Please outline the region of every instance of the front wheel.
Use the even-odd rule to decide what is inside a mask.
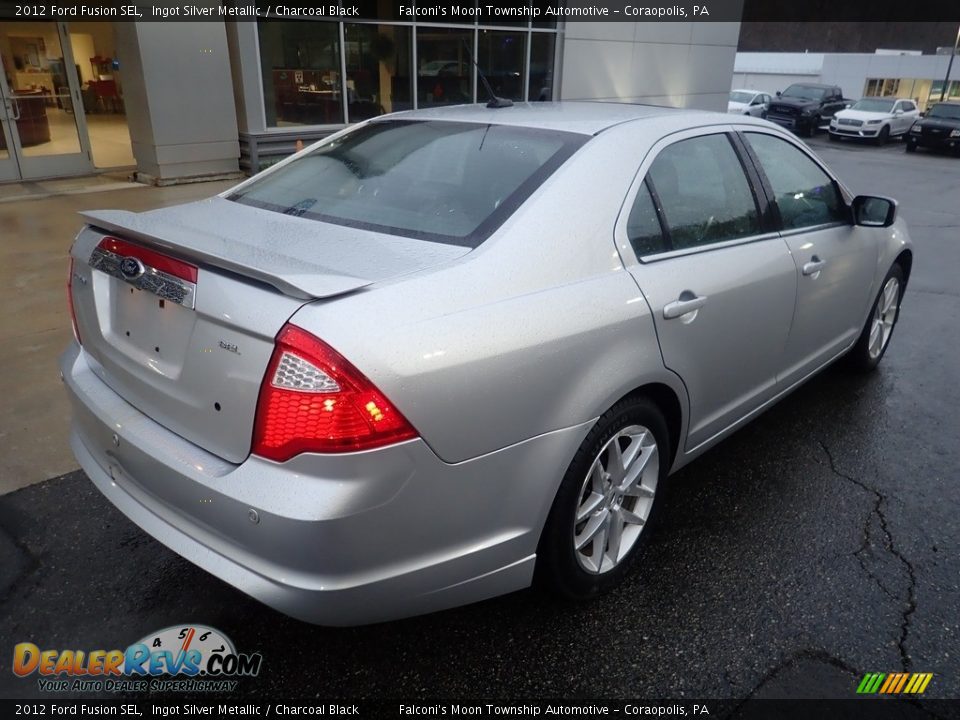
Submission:
[[[898,317],[904,286],[903,270],[899,264],[894,264],[885,278],[860,337],[850,353],[849,358],[850,362],[855,369],[865,372],[874,370],[887,350]]]
[[[905,145],[905,152],[910,153],[915,152],[917,147],[916,143],[907,138]]]
[[[663,415],[649,399],[638,397],[621,401],[603,415],[581,444],[559,487],[539,543],[536,574],[540,582],[570,598],[585,599],[609,590],[620,582],[642,542],[649,536],[657,490],[669,470],[668,431]]]
[[[890,134],[890,130],[889,126],[885,125],[881,129],[877,136],[876,143],[879,147],[885,145],[889,139]]]
[[[809,127],[806,129],[805,136],[811,138],[815,136],[819,127],[820,119],[817,115],[816,117],[812,118],[810,122]]]

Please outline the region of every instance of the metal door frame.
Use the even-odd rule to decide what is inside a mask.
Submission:
[[[4,168],[5,161],[0,161],[0,181],[11,180],[27,180],[88,174],[93,173],[92,155],[80,88],[81,84],[78,75],[66,22],[38,21],[52,23],[56,26],[61,49],[79,145],[79,152],[35,157],[25,156],[21,144],[15,121],[16,109],[15,95],[6,84],[5,78],[0,78],[0,95],[3,99],[3,126],[7,133],[7,148],[11,156],[11,166]]]

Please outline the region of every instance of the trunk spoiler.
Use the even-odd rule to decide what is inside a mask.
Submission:
[[[350,292],[371,285],[376,280],[353,276],[295,256],[282,254],[265,249],[255,253],[256,263],[243,261],[242,256],[251,254],[237,252],[224,237],[150,215],[118,210],[80,211],[85,221],[93,227],[107,233],[115,233],[123,238],[168,251],[183,259],[216,267],[264,283],[289,296],[305,300],[330,297]]]

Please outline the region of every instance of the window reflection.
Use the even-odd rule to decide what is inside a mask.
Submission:
[[[553,84],[552,71],[554,62],[555,42],[555,35],[551,33],[532,33],[531,39],[530,66],[529,71],[529,101],[552,101],[552,90]]]
[[[412,91],[410,29],[402,26],[362,24],[347,24],[345,28],[348,111],[350,123],[387,113],[412,109]]]
[[[339,29],[337,22],[271,21],[258,22],[262,73],[266,108],[267,125],[273,127],[319,124],[339,124],[344,122],[340,69]]]
[[[481,30],[479,34],[479,44],[478,63],[491,85],[496,96],[517,100],[523,100],[523,70],[525,58],[525,43],[526,33]],[[478,88],[479,100],[486,100],[483,88]]]
[[[420,107],[468,103],[473,102],[471,55],[473,51],[473,32],[468,30],[423,27],[417,29],[418,87],[418,100]]]

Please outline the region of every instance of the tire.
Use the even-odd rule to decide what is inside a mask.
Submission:
[[[581,600],[597,596],[611,589],[621,582],[638,550],[648,538],[656,517],[657,488],[661,487],[670,465],[669,435],[665,419],[655,404],[645,397],[631,397],[619,402],[599,419],[582,443],[561,482],[539,542],[535,577],[540,585],[569,598]],[[615,479],[617,454],[626,466],[625,477],[618,489]],[[617,550],[610,541],[613,537],[621,538]],[[630,483],[631,470],[639,475]]]
[[[878,146],[882,146],[886,144],[889,139],[890,133],[890,129],[888,125],[884,125],[881,129],[876,138],[875,142]]]
[[[848,356],[850,365],[856,370],[863,372],[873,371],[885,354],[897,322],[904,288],[904,275],[901,266],[895,263],[885,277],[877,297],[872,305],[868,318],[857,342]]]
[[[804,134],[807,137],[811,138],[815,136],[817,132],[820,122],[820,116],[816,116],[812,118],[810,123]]]
[[[905,142],[905,152],[909,153],[913,153],[916,151],[917,147],[916,143],[908,139]]]

